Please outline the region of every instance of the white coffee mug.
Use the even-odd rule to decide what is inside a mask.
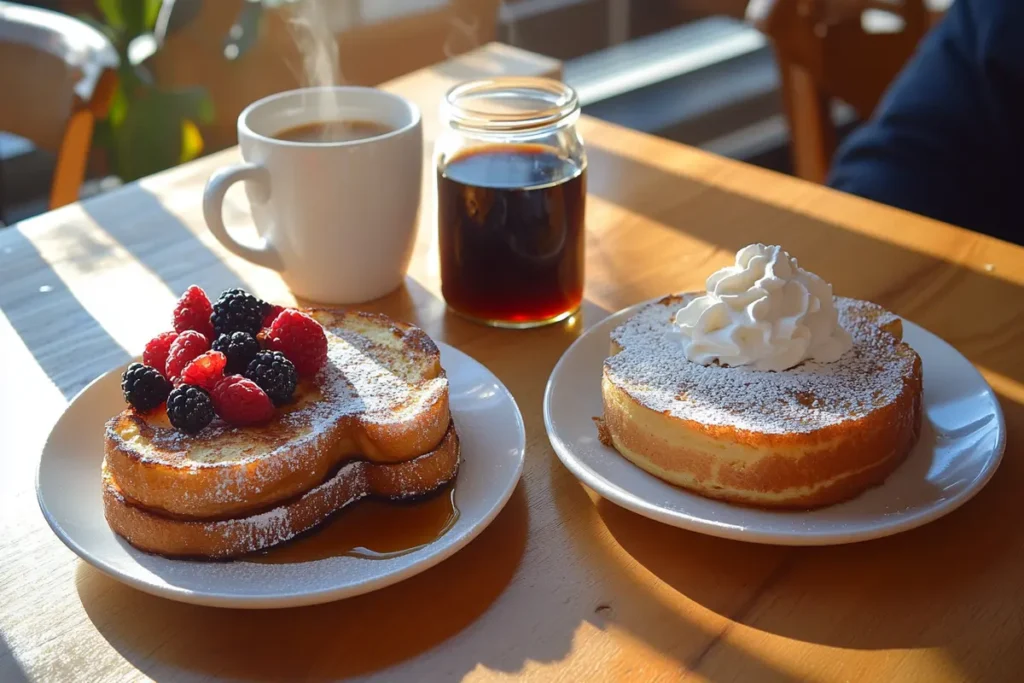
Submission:
[[[397,95],[366,87],[305,88],[272,95],[250,105],[238,116],[238,137],[243,163],[220,169],[208,180],[203,199],[204,218],[211,232],[229,251],[252,262],[278,271],[296,296],[327,303],[357,303],[377,298],[397,288],[403,280],[414,246],[420,200],[423,160],[421,116],[415,104]],[[277,139],[273,136],[300,125],[331,120],[360,120],[380,123],[390,131],[373,137],[341,142],[297,142]],[[256,244],[241,243],[229,234],[223,223],[222,209],[225,192],[236,181],[243,181],[259,238]]]

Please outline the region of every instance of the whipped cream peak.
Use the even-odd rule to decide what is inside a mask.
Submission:
[[[840,326],[830,284],[799,266],[797,260],[780,247],[754,243],[738,250],[734,265],[723,268],[707,277],[705,294],[691,300],[675,314],[673,330],[681,339],[687,359],[703,365],[746,366],[762,371],[783,371],[808,360],[826,363],[837,361],[852,345],[850,334]]]

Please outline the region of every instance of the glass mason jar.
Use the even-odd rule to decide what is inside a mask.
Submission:
[[[468,82],[450,89],[442,104],[442,131],[435,147],[442,293],[449,307],[461,315],[488,325],[517,328],[535,327],[566,319],[579,309],[583,295],[585,238],[586,154],[576,125],[581,111],[575,91],[561,82],[539,78],[497,78]]]

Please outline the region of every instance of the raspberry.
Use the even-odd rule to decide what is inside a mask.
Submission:
[[[227,366],[225,372],[229,374],[243,374],[251,361],[260,350],[259,342],[251,335],[245,332],[238,331],[230,334],[222,334],[214,341],[211,348],[216,351],[222,352],[227,358]]]
[[[217,334],[229,334],[236,331],[246,332],[254,336],[260,331],[265,313],[268,305],[256,297],[238,288],[225,291],[213,306],[211,321]]]
[[[171,385],[158,369],[137,363],[132,363],[122,375],[122,389],[125,400],[140,412],[146,412],[155,408],[166,400],[171,389]]]
[[[209,394],[203,388],[186,384],[182,384],[171,391],[167,399],[167,412],[170,422],[177,428],[191,434],[197,433],[211,422],[215,416],[212,402]]]
[[[186,365],[181,375],[181,383],[199,386],[210,391],[224,375],[227,360],[225,355],[217,351],[209,351],[197,357]]]
[[[212,307],[208,297],[200,287],[192,285],[182,294],[175,307],[173,316],[174,330],[180,333],[189,330],[197,331],[209,339],[213,338],[213,327],[210,320],[212,312]]]
[[[298,311],[288,309],[279,314],[272,324],[265,337],[266,346],[271,349],[282,352],[295,366],[300,376],[306,377],[315,375],[326,362],[327,354],[327,340],[323,327],[316,321],[307,315]]]
[[[178,335],[176,332],[164,332],[151,339],[146,345],[142,358],[143,364],[156,369],[163,374],[166,365],[166,361],[171,345]]]
[[[213,405],[218,415],[227,422],[236,425],[247,425],[262,422],[271,418],[274,413],[274,406],[267,394],[253,381],[238,375],[232,375],[224,378],[215,386],[212,393]]]
[[[264,316],[262,323],[263,328],[269,327],[277,316],[286,309],[283,306],[267,304],[268,307],[267,312]]]
[[[210,348],[206,337],[197,331],[188,330],[179,334],[170,347],[165,367],[165,376],[172,382],[177,384],[180,380],[180,376],[186,365],[194,359],[204,353]]]
[[[257,353],[245,372],[245,376],[252,380],[264,390],[275,405],[280,405],[291,400],[295,390],[298,378],[295,367],[281,352],[265,350]]]

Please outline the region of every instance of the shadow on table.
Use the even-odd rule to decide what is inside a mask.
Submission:
[[[1008,587],[1020,585],[1018,570],[1024,560],[1024,528],[1016,522],[1024,517],[1024,500],[1017,489],[1024,463],[1008,457],[987,487],[959,510],[927,526],[892,537],[851,545],[816,548],[786,548],[743,543],[710,537],[664,525],[635,514],[599,498],[596,511],[620,547],[677,592],[734,622],[792,639],[846,649],[880,650],[939,647],[953,660],[966,680],[985,680],[994,662],[1009,658],[1024,666],[1024,654],[1018,645],[1024,625],[1019,619],[1023,593],[1006,594]],[[696,661],[713,680],[715,670],[722,667],[744,680],[758,680],[759,663],[736,662],[734,648],[719,638]],[[1009,427],[1008,441],[1023,438],[1024,406],[1001,396]]]
[[[563,480],[556,488],[555,502],[563,518],[575,520],[575,527],[567,530],[576,554],[587,557],[607,592],[606,596],[594,609],[588,619],[601,629],[623,629],[678,663],[680,670],[698,673],[712,682],[723,678],[708,675],[702,668],[707,657],[718,650],[729,659],[730,667],[724,680],[797,682],[801,678],[722,638],[733,625],[731,614],[742,615],[757,594],[760,586],[785,570],[785,548],[728,542],[670,527],[618,508],[594,494],[595,504],[588,496],[587,489],[575,480],[554,457],[550,463],[551,477]],[[716,630],[715,620],[703,615],[692,619],[667,603],[660,581],[689,597],[693,597],[657,570],[668,566],[707,591],[711,609],[726,617]],[[647,555],[634,553],[623,543],[623,549],[660,579],[654,582],[637,574],[608,544],[619,540],[615,532],[656,538],[645,546],[660,564],[652,566]],[[618,530],[608,523],[606,507],[622,515]],[[612,532],[613,541],[600,528],[605,526]]]
[[[38,249],[14,226],[3,230],[0,246],[0,309],[38,364],[66,398],[71,398],[95,377],[89,369],[83,374],[82,357],[90,360],[88,367],[115,367],[127,362],[130,356],[111,335],[105,331],[43,258]],[[76,354],[66,354],[68,339],[74,339]],[[102,248],[95,245],[96,252]]]
[[[13,226],[4,230],[0,246],[0,309],[42,369],[66,398],[70,398],[95,377],[95,368],[114,368],[130,360],[129,354],[97,321],[20,230]],[[116,191],[82,202],[81,207],[96,224],[162,280],[174,292],[180,292],[192,284],[198,284],[211,293],[247,284],[209,249],[146,188],[139,186],[130,191]],[[53,229],[76,233],[69,252],[59,255],[64,260],[73,261],[80,270],[89,270],[109,257],[110,245],[92,240],[70,219]],[[158,214],[161,231],[147,230],[145,223],[152,222]],[[75,355],[65,353],[67,339],[75,339]],[[81,363],[82,358],[91,359],[88,364]]]
[[[1024,368],[1013,340],[1024,343],[1024,289],[994,273],[979,272],[939,258],[727,190],[720,189],[693,176],[666,170],[603,148],[593,142],[588,147],[588,192],[675,231],[732,253],[754,240],[782,244],[799,257],[804,249],[813,253],[813,260],[800,259],[802,264],[831,282],[838,294],[875,301],[928,329],[941,331],[941,335],[971,360],[1024,384]],[[658,242],[663,263],[678,264],[680,285],[700,286],[709,271],[705,261],[714,255],[706,248],[701,254],[690,241],[667,238]],[[609,282],[622,282],[630,300],[638,300],[662,293],[642,287],[646,273],[638,272],[632,260],[610,252],[600,256],[612,273]],[[964,326],[964,313],[980,307],[984,317]],[[604,241],[628,251],[629,240],[604,237]],[[664,267],[651,273],[654,283],[668,280]],[[890,228],[894,231],[901,229],[898,220]]]
[[[14,656],[4,637],[0,634],[0,681],[7,683],[26,683],[30,680],[19,662]]]
[[[329,604],[280,610],[230,610],[182,604],[144,594],[108,578],[85,563],[79,563],[77,578],[79,595],[90,619],[111,645],[144,674],[157,680],[180,677],[183,669],[204,680],[210,676],[248,680],[335,679],[383,671],[396,664],[421,655],[440,656],[442,645],[475,621],[499,597],[517,571],[526,545],[529,514],[524,488],[521,484],[491,526],[459,553],[426,572],[376,592]],[[486,652],[472,653],[465,648],[445,648],[445,665],[453,676],[460,676],[480,665],[494,666]],[[497,641],[493,653],[500,659],[505,648]]]

